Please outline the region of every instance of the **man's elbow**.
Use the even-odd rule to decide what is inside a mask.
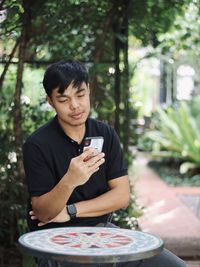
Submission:
[[[130,196],[129,194],[126,198],[124,208],[127,208],[129,206],[130,200]]]
[[[129,206],[130,200],[130,193],[128,194],[124,194],[122,198],[121,197],[122,201],[121,203],[122,207],[120,208],[127,208]]]
[[[52,219],[54,218],[49,216],[49,212],[45,212],[45,211],[48,211],[46,210],[44,211],[44,208],[42,207],[41,206],[38,198],[37,201],[35,198],[35,201],[32,201],[32,207],[34,214],[39,221],[45,223],[51,220]]]
[[[45,215],[42,211],[41,213],[41,209],[39,207],[32,205],[32,207],[34,214],[38,221],[43,222],[44,223],[48,221],[47,216],[45,216]]]

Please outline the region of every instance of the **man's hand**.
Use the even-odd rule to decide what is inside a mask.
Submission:
[[[40,222],[39,221],[38,226],[42,226],[47,224],[50,223],[59,223],[66,222],[70,220],[70,218],[67,212],[66,207],[63,208],[63,209],[56,217],[49,221],[45,222]],[[36,220],[38,219],[35,214],[34,211],[30,211],[29,214],[30,215],[32,220]]]
[[[88,181],[92,174],[98,171],[99,170],[99,166],[103,164],[105,161],[104,157],[105,155],[104,153],[100,153],[96,154],[95,149],[91,148],[86,149],[81,155],[76,157],[71,160],[68,171],[67,170],[67,175],[70,179],[70,183],[72,187],[75,187],[84,184]]]

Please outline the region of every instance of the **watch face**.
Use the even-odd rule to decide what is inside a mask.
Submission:
[[[77,210],[76,209],[75,205],[73,204],[71,204],[67,206],[67,210],[70,217],[72,218],[76,217]]]

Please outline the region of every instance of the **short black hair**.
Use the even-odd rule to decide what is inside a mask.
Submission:
[[[54,89],[58,88],[58,93],[63,94],[66,88],[72,83],[74,87],[79,89],[82,83],[85,82],[87,86],[88,84],[88,79],[89,81],[88,72],[84,65],[77,61],[69,60],[64,60],[57,62],[49,66],[44,75],[43,84],[46,94],[50,97]]]

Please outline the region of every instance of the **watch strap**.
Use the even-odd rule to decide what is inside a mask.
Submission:
[[[69,204],[71,205],[67,205],[67,211],[71,219],[76,217],[77,212],[76,208],[74,204]]]

